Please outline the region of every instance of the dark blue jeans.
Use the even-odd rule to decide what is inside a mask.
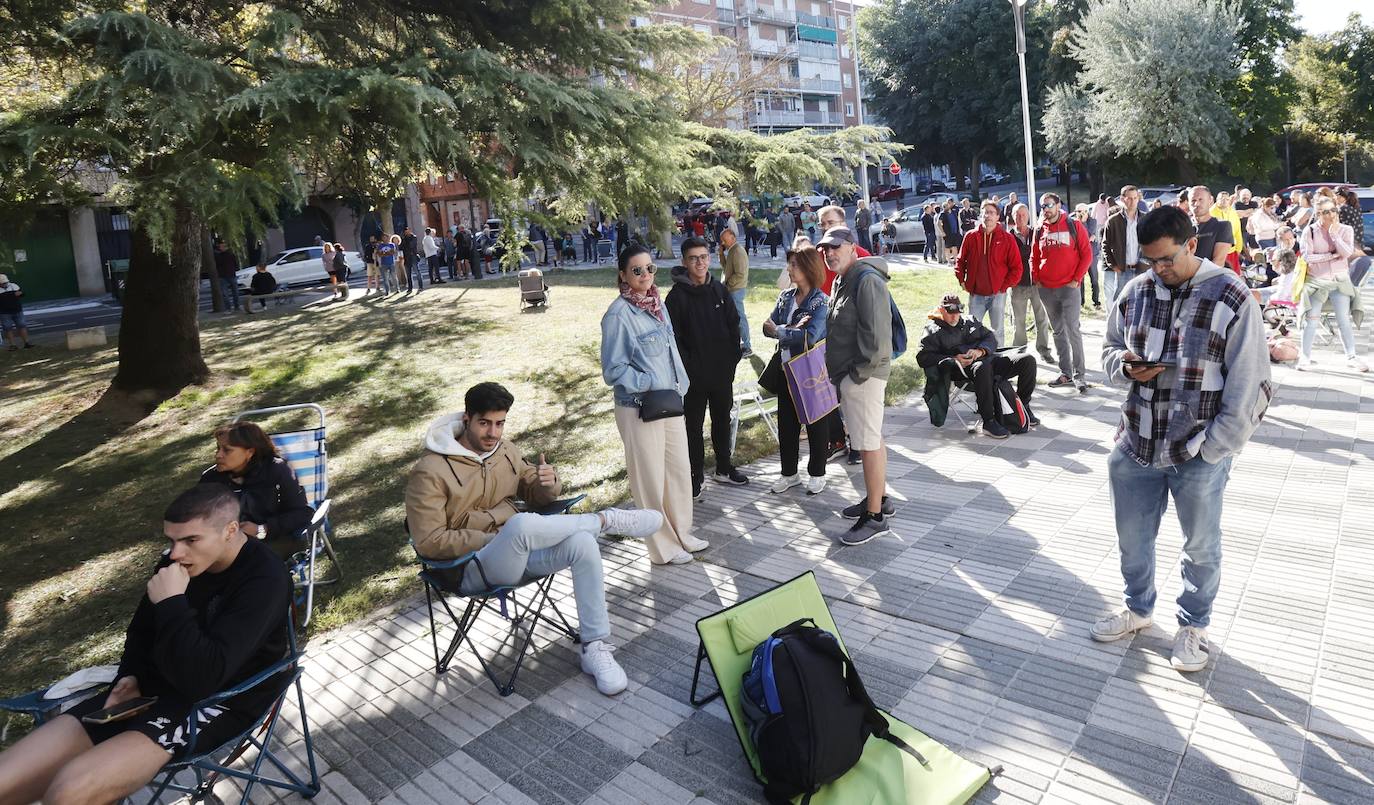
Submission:
[[[240,301],[237,282],[236,278],[226,277],[219,277],[222,290],[222,298],[225,304],[226,311],[236,311],[240,306]]]

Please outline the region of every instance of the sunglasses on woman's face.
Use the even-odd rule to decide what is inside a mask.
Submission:
[[[632,267],[628,269],[635,277],[643,276],[646,273],[652,276],[656,271],[656,265],[651,264],[643,267]]]

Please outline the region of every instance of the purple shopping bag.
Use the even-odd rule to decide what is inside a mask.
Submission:
[[[830,380],[826,366],[825,340],[823,339],[804,352],[793,357],[784,364],[784,371],[790,392],[799,420],[807,424],[814,424],[839,406],[837,390]]]

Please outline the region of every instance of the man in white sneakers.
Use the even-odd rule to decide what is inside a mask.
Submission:
[[[517,498],[536,508],[553,502],[562,488],[556,470],[541,457],[537,466],[525,460],[515,445],[501,438],[514,397],[501,385],[485,381],[470,388],[465,395],[465,412],[443,416],[430,425],[425,440],[426,452],[412,468],[406,487],[407,525],[419,555],[432,559],[456,558],[475,552],[478,558],[442,581],[460,594],[473,594],[493,586],[515,584],[570,568],[578,615],[582,670],[594,677],[598,690],[608,696],[626,689],[627,675],[612,656],[602,563],[596,537],[608,533],[647,539],[662,525],[662,514],[658,511],[606,509],[594,514],[547,516],[516,511]]]

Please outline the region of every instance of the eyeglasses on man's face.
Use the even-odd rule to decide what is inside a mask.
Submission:
[[[1148,269],[1153,270],[1158,269],[1169,270],[1173,268],[1176,262],[1187,250],[1186,244],[1182,244],[1170,257],[1150,259],[1142,254],[1138,256],[1138,261]]]
[[[708,252],[703,252],[685,256],[683,260],[687,263],[704,263],[709,262],[710,256]]]

